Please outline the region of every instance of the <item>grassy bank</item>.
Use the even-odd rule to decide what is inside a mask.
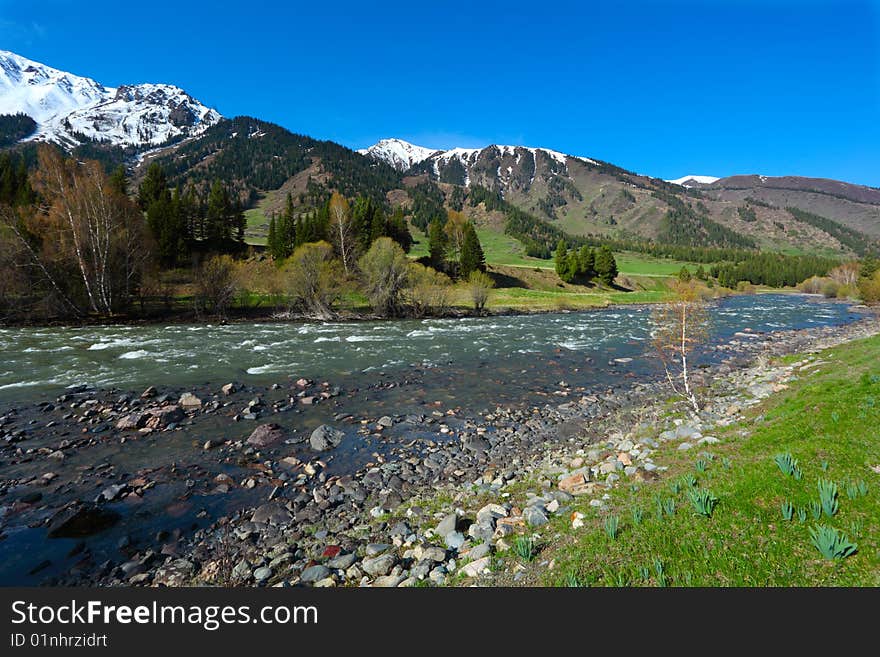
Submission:
[[[541,562],[554,561],[553,569],[533,568],[529,583],[554,585],[697,586],[880,586],[880,336],[836,347],[809,359],[789,358],[801,362],[789,387],[746,411],[744,420],[716,432],[721,442],[684,452],[677,450],[677,443],[663,443],[653,457],[670,468],[659,481],[615,488],[604,511],[577,500],[571,510],[585,514],[585,527],[573,530],[568,518],[554,520],[553,532],[541,532],[546,536],[557,535],[538,557]],[[824,525],[846,535],[858,550],[849,557],[825,559],[811,541],[811,529]],[[819,508],[819,481],[836,483],[838,510],[831,515]],[[698,514],[691,497],[698,490],[706,490],[718,501],[709,517]],[[775,458],[788,453],[798,462],[799,477],[783,473]],[[791,519],[784,518],[784,504],[791,503]],[[615,537],[609,530],[615,520],[619,519]]]

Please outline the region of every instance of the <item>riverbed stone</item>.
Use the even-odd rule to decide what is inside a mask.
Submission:
[[[291,521],[292,515],[290,511],[277,503],[266,503],[256,508],[251,517],[251,522],[256,524],[285,525]]]
[[[338,570],[345,570],[352,566],[357,560],[357,556],[353,553],[347,553],[349,554],[339,555],[331,559],[326,562],[327,567]]]
[[[323,423],[312,432],[309,440],[311,448],[317,451],[326,451],[337,447],[342,441],[345,434],[341,431]]]
[[[307,568],[301,573],[300,580],[305,583],[313,583],[322,580],[330,575],[331,571],[327,566],[318,564],[319,565],[314,565]]]
[[[383,554],[375,557],[364,559],[361,563],[361,569],[366,573],[374,577],[384,576],[389,574],[397,562],[397,557],[392,554]]]
[[[248,444],[261,449],[268,447],[277,443],[284,439],[285,435],[284,430],[277,424],[271,423],[260,425],[251,433],[246,442]]]
[[[186,392],[181,395],[177,404],[186,410],[193,410],[202,406],[202,400],[192,393]]]
[[[120,518],[119,514],[101,507],[75,502],[64,507],[53,515],[48,522],[48,538],[67,538],[87,536],[97,533],[112,526],[118,522]]]

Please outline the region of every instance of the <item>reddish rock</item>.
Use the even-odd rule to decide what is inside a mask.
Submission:
[[[325,547],[322,553],[322,557],[327,558],[334,558],[341,553],[341,547],[337,545],[329,545]]]
[[[278,424],[264,424],[259,426],[255,429],[247,440],[247,444],[260,448],[264,448],[274,444],[280,441],[284,438],[284,431]]]
[[[588,481],[587,477],[582,473],[576,473],[578,474],[571,475],[559,481],[558,488],[563,491],[573,495],[582,494]]]

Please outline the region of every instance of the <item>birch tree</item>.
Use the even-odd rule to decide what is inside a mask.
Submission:
[[[700,297],[698,287],[694,284],[677,283],[676,288],[676,298],[669,302],[656,305],[652,311],[653,335],[653,343],[664,369],[667,380],[674,393],[685,398],[692,407],[695,413],[699,413],[700,405],[695,392],[691,374],[692,370],[691,356],[696,348],[707,340],[709,332],[709,317],[706,304]]]
[[[42,202],[28,226],[30,234],[39,236],[41,242],[39,254],[32,248],[31,254],[54,287],[69,286],[48,273],[59,268],[72,270],[85,301],[85,310],[104,316],[111,315],[128,301],[136,285],[140,270],[149,255],[145,238],[143,217],[134,204],[114,187],[98,162],[65,159],[55,148],[41,145],[38,155],[39,166],[34,177],[34,186]]]
[[[355,250],[356,238],[350,208],[347,200],[339,192],[334,192],[329,203],[329,233],[342,262],[346,276],[350,276],[355,260]]]

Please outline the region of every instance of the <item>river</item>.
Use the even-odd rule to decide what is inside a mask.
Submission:
[[[214,484],[219,473],[238,483],[259,475],[259,461],[243,459],[232,443],[245,439],[259,422],[277,422],[294,438],[260,456],[276,460],[292,454],[304,460],[316,458],[303,440],[318,424],[329,423],[344,429],[347,437],[337,449],[320,457],[328,475],[351,473],[382,454],[392,459],[394,446],[417,440],[444,441],[434,425],[400,421],[379,440],[358,430],[384,414],[396,417],[443,415],[450,428],[496,406],[534,407],[565,399],[555,395],[605,391],[658,375],[656,360],[650,357],[651,307],[624,306],[594,311],[460,319],[305,323],[263,323],[0,329],[0,436],[7,435],[0,453],[0,585],[41,583],[77,569],[92,573],[104,560],[117,561],[129,544],[161,546],[227,514],[265,499],[272,485],[237,486],[219,495]],[[136,397],[149,385],[173,399],[186,390],[210,400],[226,382],[235,382],[241,391],[212,413],[199,414],[176,430],[123,440],[110,423],[84,423],[83,409],[52,402],[71,385],[82,391],[76,399]],[[712,304],[710,347],[772,331],[842,325],[863,317],[848,305],[802,295],[770,294],[728,297]],[[141,479],[154,482],[148,493],[107,504],[123,518],[112,529],[84,538],[47,539],[45,522],[61,506],[79,499],[90,503],[107,485]],[[339,394],[312,405],[293,404],[278,412],[302,376]],[[266,402],[258,422],[230,420],[255,396]],[[85,435],[82,447],[65,449],[63,460],[54,460],[46,454]],[[202,449],[205,439],[228,441],[223,449]],[[709,348],[702,360],[718,359],[723,352]],[[50,470],[56,476],[49,486],[40,478]]]

